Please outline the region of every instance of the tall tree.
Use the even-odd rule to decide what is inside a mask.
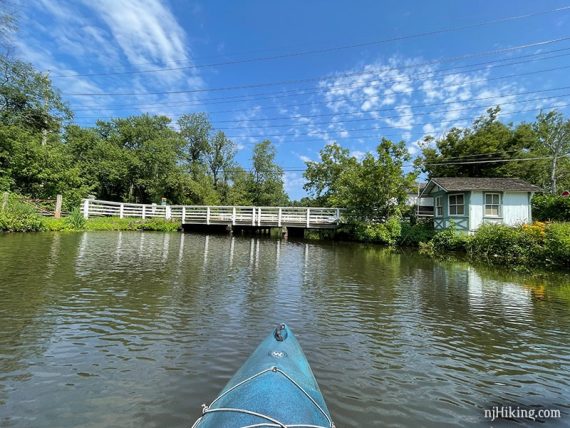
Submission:
[[[325,145],[325,147],[320,151],[320,161],[316,162],[312,161],[306,162],[306,168],[304,175],[306,182],[304,187],[315,199],[316,204],[324,206],[332,206],[337,193],[340,189],[339,182],[343,172],[348,169],[354,168],[357,162],[356,158],[350,156],[350,151],[336,143]]]
[[[234,159],[236,151],[235,144],[227,138],[223,131],[218,131],[210,141],[206,157],[215,188],[218,189],[223,185],[227,184],[228,174],[227,172],[233,167],[235,163]]]
[[[453,128],[442,138],[435,142],[435,147],[431,144],[434,138],[428,137],[426,141],[426,145],[422,151],[422,157],[417,161],[420,166],[430,177],[447,176],[491,177],[511,175],[510,166],[495,159],[515,158],[522,157],[529,148],[533,140],[528,131],[528,126],[522,125],[516,128],[511,125],[506,125],[498,121],[499,107],[488,109],[487,114],[476,119],[471,127],[465,128]]]
[[[37,132],[46,131],[58,131],[63,121],[71,118],[72,114],[67,105],[63,102],[59,93],[53,86],[47,75],[37,72],[32,65],[18,60],[14,60],[6,56],[0,56],[0,125],[18,125]]]
[[[208,117],[205,113],[193,113],[182,115],[177,122],[179,129],[179,133],[184,142],[183,150],[187,161],[191,169],[202,161],[208,152],[209,148],[209,140],[212,127]]]
[[[335,184],[336,188],[330,202],[334,205],[347,208],[353,218],[370,221],[384,221],[392,216],[399,215],[406,206],[408,194],[414,187],[417,173],[413,172],[404,172],[404,164],[411,159],[404,142],[395,143],[383,137],[374,154],[368,152],[360,162],[352,162],[350,166],[342,171]]]
[[[288,202],[288,198],[284,190],[283,171],[275,162],[276,151],[274,146],[268,139],[255,145],[252,160],[251,183],[249,187],[251,200],[255,205],[268,206],[274,206],[283,205]]]
[[[557,194],[558,190],[558,181],[560,173],[560,159],[570,156],[570,120],[566,120],[560,112],[554,111],[546,113],[542,112],[538,115],[533,127],[538,138],[538,142],[539,150],[547,154],[551,157],[550,162],[549,186],[551,193]]]

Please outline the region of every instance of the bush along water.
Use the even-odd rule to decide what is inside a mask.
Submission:
[[[25,232],[40,231],[44,229],[43,220],[41,216],[36,211],[34,207],[26,202],[25,199],[17,195],[10,194],[7,199],[1,201],[0,212],[0,231],[5,232]]]
[[[566,269],[570,268],[570,223],[550,223],[536,222],[532,224],[513,227],[502,225],[487,224],[482,226],[472,235],[458,232],[452,228],[436,233],[429,242],[421,244],[420,250],[431,255],[439,255],[454,251],[465,252],[471,260],[484,262],[489,264],[505,266],[518,270],[528,271],[533,268],[559,268]]]

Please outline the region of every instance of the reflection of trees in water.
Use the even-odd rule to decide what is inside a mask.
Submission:
[[[68,278],[73,277],[73,264],[76,253],[78,235],[69,234],[15,234],[0,237],[0,272],[2,272],[2,282],[0,286],[0,341],[3,357],[0,361],[0,388],[4,389],[7,382],[16,381],[20,382],[31,378],[30,364],[35,358],[39,358],[46,350],[57,323],[57,319],[51,312],[53,304],[61,298]],[[0,402],[4,401],[4,393],[0,393]]]

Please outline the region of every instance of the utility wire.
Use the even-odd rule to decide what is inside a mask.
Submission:
[[[369,113],[375,113],[397,111],[399,107],[387,107],[379,109],[373,109],[365,111],[361,110],[354,112],[345,112],[314,114],[304,115],[299,114],[294,116],[273,117],[247,120],[247,122],[262,122],[282,120],[291,120],[304,118],[327,117],[344,116],[361,115]],[[570,89],[570,86],[564,86],[555,88],[532,91],[519,92],[485,97],[479,97],[462,100],[459,102],[464,103],[480,101],[484,101],[492,99],[526,95]],[[458,100],[433,103],[413,104],[406,105],[410,108],[418,108],[431,107],[443,105],[456,104]],[[244,119],[236,120],[216,120],[215,124],[226,123],[243,123]],[[97,116],[76,116],[75,119],[104,119],[101,115]],[[523,99],[517,102],[525,102]],[[475,108],[481,106],[472,106]]]
[[[294,137],[303,136],[311,136],[317,133],[326,133],[328,130],[317,130],[307,133],[300,133],[292,132],[294,133],[272,134],[248,135],[227,135],[228,138],[235,139],[260,138],[270,138],[268,137],[276,138],[294,136]],[[335,132],[350,132],[373,131],[377,131],[383,129],[399,129],[405,131],[410,131],[402,126],[391,126],[387,126],[339,130]],[[551,107],[546,107],[542,106],[529,109],[503,113],[503,115],[510,115],[532,111],[554,109],[570,105],[567,103],[565,104],[561,104]],[[444,123],[449,123],[472,119],[472,117],[461,117],[438,122],[441,124]],[[433,125],[433,121],[425,123],[414,123],[413,126]]]
[[[373,46],[381,44],[430,36],[480,27],[488,25],[512,21],[558,12],[565,12],[570,10],[570,6],[565,6],[557,8],[521,15],[509,16],[466,25],[449,27],[441,29],[388,38],[380,40],[339,46],[321,49],[317,49],[305,50],[270,56],[264,56],[246,59],[240,59],[208,64],[195,64],[181,67],[161,68],[148,70],[92,73],[81,73],[66,75],[54,75],[53,77],[61,78],[95,76],[103,76],[154,73],[168,71],[175,71],[240,64],[273,60],[334,52],[351,49]]]
[[[478,65],[494,63],[500,61],[504,61],[546,54],[553,52],[565,51],[570,50],[570,48],[564,48],[551,51],[485,62],[439,70],[438,72],[428,72],[417,75],[413,79],[408,78],[407,82],[422,80],[421,76],[429,76],[440,77],[456,74],[458,69]],[[282,97],[286,94],[282,91],[260,93],[259,95],[273,95],[268,97],[259,97],[250,95],[244,96],[223,97],[211,98],[211,100],[236,100],[231,102],[239,102],[256,101],[260,99],[273,99],[277,96]],[[167,106],[180,106],[203,105],[209,100],[197,101],[172,102],[158,103],[138,105],[137,108],[142,107]],[[493,68],[504,67],[551,59],[570,55],[569,53],[534,59],[493,66]],[[95,109],[99,111],[125,110],[122,108],[114,108],[117,107],[132,107],[132,104],[127,104],[111,106]],[[306,95],[312,93],[324,92],[323,88],[319,88],[315,90],[306,91],[301,94],[297,92],[305,90],[300,88],[293,91],[298,95]],[[388,79],[371,81],[366,83],[382,82],[382,84],[397,83],[402,81],[398,79]],[[354,84],[346,85],[335,85],[333,89],[359,87],[360,83]],[[313,101],[308,103],[299,103],[292,105],[283,105],[278,107],[287,108],[313,104]],[[489,70],[491,67],[483,67],[464,71],[462,73],[469,73],[484,70]],[[225,113],[230,112],[243,111],[243,109],[235,109],[210,112],[211,113]],[[74,111],[92,111],[94,108],[85,108],[83,109],[74,109]],[[99,107],[101,104],[83,104],[83,106]],[[442,71],[449,71],[451,70],[457,70],[450,73],[439,73]],[[353,95],[346,95],[338,98],[348,98]]]
[[[130,96],[176,94],[201,93],[227,91],[242,89],[249,89],[292,84],[323,80],[323,76],[300,79],[286,80],[274,82],[247,84],[234,86],[211,88],[203,88],[187,90],[149,92],[119,92],[113,93],[109,92],[91,93],[63,93],[63,95],[72,96]],[[398,70],[425,65],[430,65],[438,63],[453,62],[474,57],[490,55],[541,46],[556,43],[563,41],[570,40],[570,35],[565,37],[537,42],[518,46],[462,55],[435,60],[419,64],[397,67],[390,67],[382,70],[387,71]],[[343,73],[328,78],[335,79],[357,75],[359,73]]]

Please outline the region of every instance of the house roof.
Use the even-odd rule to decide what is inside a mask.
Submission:
[[[438,186],[447,192],[476,190],[485,191],[502,191],[525,192],[537,192],[543,190],[539,187],[531,184],[521,179],[515,178],[501,178],[479,177],[441,177],[437,178],[432,178],[422,192],[422,195],[431,192],[434,186]]]

